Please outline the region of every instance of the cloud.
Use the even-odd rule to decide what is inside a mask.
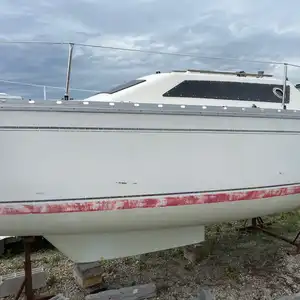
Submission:
[[[293,0],[276,3],[270,0],[251,1],[247,0],[218,0],[210,2],[202,0],[183,0],[175,2],[170,0],[133,0],[119,1],[97,0],[72,0],[72,6],[69,1],[41,0],[35,3],[20,1],[2,0],[0,4],[0,41],[37,41],[72,42],[145,50],[182,53],[188,53],[198,56],[228,57],[251,60],[288,61],[296,64],[300,62],[299,48],[300,44],[300,21],[298,14],[300,3]],[[74,52],[71,87],[98,90],[159,70],[166,71],[173,69],[204,68],[223,70],[227,69],[256,71],[263,69],[281,76],[283,68],[270,64],[263,65],[242,62],[197,58],[179,57],[76,46]],[[2,58],[0,65],[0,79],[63,87],[65,83],[68,45],[10,44],[0,44],[0,54]],[[32,97],[43,97],[43,88],[0,83],[0,91]],[[64,90],[47,88],[49,97],[62,97]],[[294,68],[289,70],[289,77],[295,81],[300,79],[299,68]],[[85,97],[87,93],[73,92],[74,97]]]

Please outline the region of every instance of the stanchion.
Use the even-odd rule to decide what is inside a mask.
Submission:
[[[21,286],[16,295],[15,300],[19,299],[24,289],[25,289],[25,296],[26,300],[46,300],[50,299],[55,295],[53,295],[38,297],[35,296],[33,291],[32,276],[31,254],[31,246],[34,241],[34,237],[23,237],[24,251],[24,258],[25,256],[24,263],[24,281],[23,281]]]
[[[256,217],[258,218],[252,218],[251,221],[251,225],[249,226],[245,226],[240,230],[249,230],[249,231],[253,230],[260,231],[275,238],[282,240],[296,247],[297,254],[300,253],[300,243],[298,242],[297,241],[300,235],[300,230],[294,239],[290,239],[284,236],[279,235],[271,231],[265,229],[266,225],[261,217]],[[247,221],[246,219],[246,221],[245,224]]]

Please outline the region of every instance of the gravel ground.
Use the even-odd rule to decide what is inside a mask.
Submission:
[[[234,229],[241,226],[242,222],[215,225],[207,228],[207,240],[201,247],[201,260],[197,263],[190,263],[184,257],[182,248],[142,255],[134,257],[103,262],[104,271],[109,274],[106,278],[109,288],[118,288],[131,285],[154,282],[158,285],[158,299],[169,300],[179,300],[192,299],[201,287],[208,287],[215,296],[216,300],[222,299],[231,300],[250,300],[276,299],[284,295],[289,295],[300,291],[300,255],[295,255],[295,248],[281,241],[273,239],[261,233],[244,233],[238,232]],[[48,274],[47,288],[42,289],[39,293],[61,293],[73,300],[84,299],[85,294],[76,285],[72,276],[72,262],[55,250],[33,252],[32,259],[33,267],[44,266]],[[277,232],[293,237],[299,224],[299,212],[295,212],[272,217],[272,221],[277,221],[273,227]],[[4,274],[17,271],[22,269],[23,259],[22,255],[5,254],[0,260],[0,274]]]

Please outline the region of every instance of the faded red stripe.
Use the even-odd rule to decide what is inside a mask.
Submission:
[[[241,191],[228,192],[187,195],[166,196],[158,197],[153,197],[133,199],[123,199],[92,200],[82,201],[78,202],[74,201],[66,202],[49,202],[30,204],[0,204],[0,215],[13,215],[36,214],[48,214],[59,213],[82,212],[105,211],[125,210],[127,209],[148,208],[153,208],[179,206],[216,203],[227,202],[262,199],[296,194],[300,194],[300,184],[299,186],[285,187],[268,189]]]

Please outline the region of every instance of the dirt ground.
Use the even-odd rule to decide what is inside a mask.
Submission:
[[[207,228],[207,240],[201,247],[201,260],[197,263],[190,263],[184,257],[182,248],[175,249],[142,255],[134,257],[103,262],[104,271],[109,274],[106,278],[109,288],[118,288],[138,284],[153,282],[157,283],[158,291],[157,299],[168,300],[179,300],[192,299],[200,288],[205,287],[209,288],[217,300],[225,299],[230,300],[250,300],[276,299],[283,295],[289,295],[300,291],[300,254],[295,256],[295,248],[287,243],[272,238],[262,233],[252,233],[240,232],[235,230],[243,225],[243,221],[216,225]],[[56,293],[61,293],[73,300],[84,299],[85,294],[76,285],[72,275],[72,262],[55,250],[37,251],[32,255],[33,267],[44,266],[48,274],[47,288],[37,292]],[[300,227],[300,213],[296,212],[281,214],[263,220],[274,222],[271,229],[290,237],[294,237]],[[0,258],[0,275],[21,270],[23,265],[23,254],[13,254],[9,252]]]

